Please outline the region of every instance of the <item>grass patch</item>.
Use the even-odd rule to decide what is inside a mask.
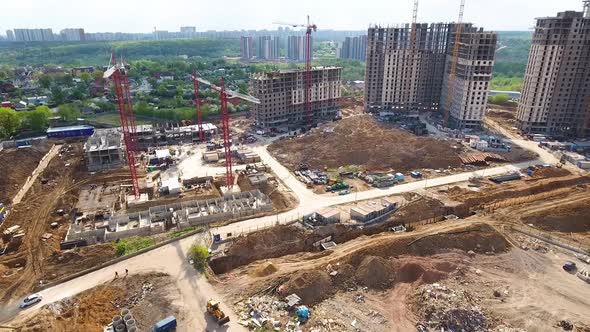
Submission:
[[[124,239],[120,239],[116,241],[114,245],[115,247],[117,256],[123,256],[131,254],[143,249],[150,247],[156,244],[156,242],[153,238],[149,237],[141,237],[132,237]]]
[[[119,126],[121,125],[120,120],[120,115],[117,113],[103,113],[105,114],[101,114],[94,116],[87,117],[86,119],[91,122],[114,126]],[[149,122],[140,118],[136,117],[134,117],[135,124],[138,125],[148,124]]]
[[[182,230],[175,231],[170,233],[170,238],[173,239],[180,237],[184,235],[195,231],[200,232],[204,231],[203,230],[203,228],[199,226],[193,226]]]

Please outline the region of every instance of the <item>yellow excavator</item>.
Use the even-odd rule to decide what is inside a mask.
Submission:
[[[229,316],[226,316],[224,312],[220,309],[218,301],[210,300],[207,303],[207,312],[213,316],[216,320],[219,326],[221,326],[229,322],[230,320]]]

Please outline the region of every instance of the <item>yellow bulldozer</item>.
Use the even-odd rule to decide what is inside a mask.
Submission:
[[[216,320],[219,326],[221,326],[229,322],[230,320],[229,316],[226,316],[224,312],[220,309],[219,302],[213,300],[209,300],[207,303],[207,312],[213,316]]]

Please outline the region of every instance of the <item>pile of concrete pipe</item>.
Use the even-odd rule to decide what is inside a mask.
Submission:
[[[123,309],[120,315],[113,317],[112,322],[113,327],[115,332],[138,332],[137,325],[136,327],[136,322],[131,313],[128,309]]]

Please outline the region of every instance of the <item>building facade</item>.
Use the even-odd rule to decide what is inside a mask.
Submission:
[[[249,59],[253,58],[254,54],[254,49],[253,44],[252,37],[248,37],[242,36],[241,39],[241,57],[244,59]]]
[[[558,136],[590,136],[590,13],[586,4],[583,12],[568,11],[559,13],[554,17],[538,18],[529,55],[521,98],[518,105],[517,120],[520,130],[526,133],[539,133]]]
[[[497,40],[497,34],[493,32],[487,32],[480,28],[476,28],[469,24],[465,24],[462,28],[459,41],[458,57],[454,79],[451,80],[450,73],[453,61],[453,54],[457,25],[450,25],[450,39],[447,50],[445,63],[445,71],[440,102],[442,112],[449,112],[449,125],[453,128],[476,128],[481,126],[487,109],[488,97],[494,62]]]
[[[69,29],[64,29],[60,31],[60,36],[62,41],[85,41],[85,34],[84,29],[80,28],[67,28]]]
[[[337,57],[343,59],[350,59],[362,61],[366,61],[367,35],[351,37],[346,37],[344,41],[341,45],[337,50]]]
[[[462,101],[458,104],[446,99],[449,89],[448,84],[456,25],[443,23],[424,24],[418,23],[416,27],[414,48],[412,48],[412,31],[410,24],[394,27],[371,27],[368,31],[366,58],[365,101],[365,109],[369,112],[390,111],[411,112],[444,110],[448,102],[451,116],[457,119],[452,124],[458,128],[466,125],[462,114],[470,114],[458,110],[464,110],[471,101],[471,91],[468,87],[476,86],[479,100],[474,102],[482,111],[486,108],[488,86],[491,75],[497,38],[495,33],[476,28],[469,24],[464,24],[462,28],[459,58],[454,84],[453,94],[461,94],[451,100]],[[468,127],[477,126],[483,118],[483,111],[475,121],[470,121]],[[481,79],[488,83],[480,85]],[[442,100],[446,105],[440,105]]]
[[[28,42],[49,41],[53,41],[54,37],[52,29],[14,29],[14,35],[15,41]]]
[[[13,31],[11,30],[6,30],[6,34],[8,42],[9,41],[15,41],[15,37]]]
[[[305,36],[289,36],[287,42],[287,59],[295,61],[305,61]],[[311,49],[313,49],[313,35],[311,38]]]
[[[297,128],[305,122],[305,83],[305,70],[287,70],[253,74],[250,80],[250,93],[262,102],[252,106],[252,113],[257,125],[267,128],[275,128],[280,127]],[[313,67],[311,73],[311,86],[310,90],[311,112],[311,119],[313,123],[326,119],[332,119],[337,115],[339,102],[341,97],[341,67]]]
[[[279,58],[280,54],[280,46],[279,37],[263,36],[258,37],[257,58],[260,59],[275,60]]]

